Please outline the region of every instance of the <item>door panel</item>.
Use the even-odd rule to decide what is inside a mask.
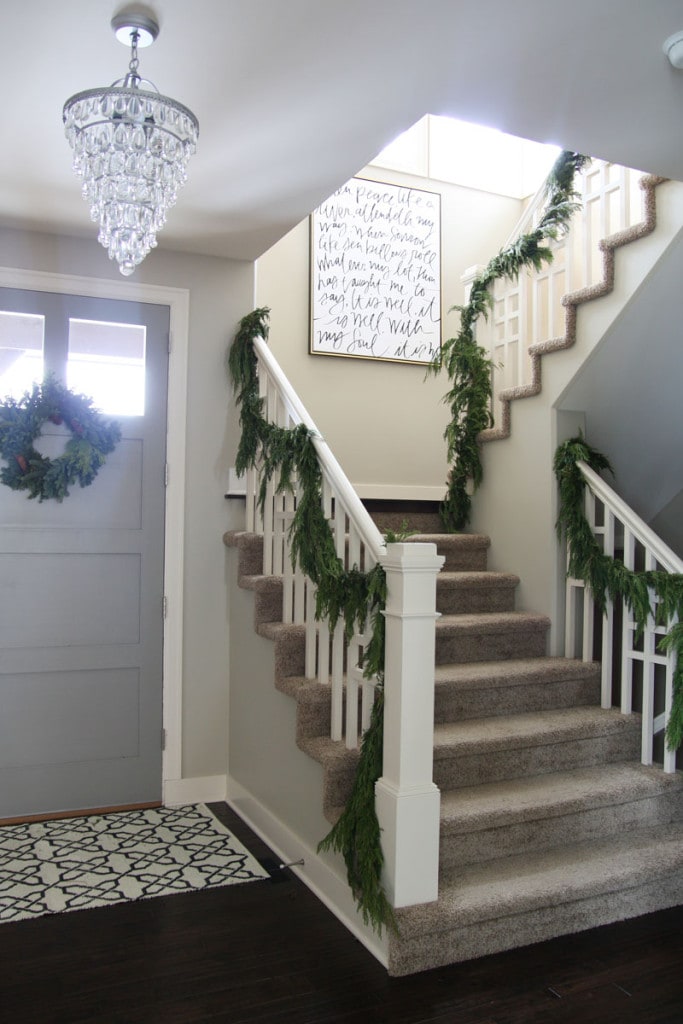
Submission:
[[[123,437],[114,450],[108,456],[104,467],[90,487],[82,488],[77,483],[63,503],[29,500],[24,493],[5,488],[0,503],[0,527],[28,527],[57,530],[61,529],[114,530],[140,530],[142,523],[142,473],[143,441],[139,438]],[[49,458],[58,457],[63,449],[65,437],[48,423],[41,438],[40,451]],[[77,494],[78,501],[71,500]]]
[[[4,711],[0,724],[0,769],[59,765],[65,763],[94,762],[116,758],[131,758],[139,756],[139,734],[130,724],[136,722],[140,693],[139,671],[135,669],[73,672],[28,673],[5,677],[3,684]],[[40,706],[42,714],[36,717],[33,708]],[[65,706],[71,710],[68,718],[62,713]]]
[[[73,551],[57,554],[47,553],[33,554],[17,553],[0,555],[0,578],[8,602],[0,622],[0,645],[4,648],[24,648],[29,651],[41,648],[72,647],[96,647],[106,644],[140,644],[141,557],[137,554],[88,554]]]
[[[82,392],[90,379],[102,405],[114,403],[106,412],[121,423],[122,439],[88,488],[75,485],[61,504],[50,500],[39,503],[0,484],[0,818],[85,808],[161,801],[161,766],[164,508],[168,307],[7,289],[0,289],[0,311],[44,316],[44,367]],[[51,458],[59,455],[70,435],[65,428],[47,424],[36,447]],[[0,338],[0,374],[3,366],[3,340],[9,335],[6,316]],[[36,364],[35,323],[26,321],[33,332],[29,358]],[[14,352],[5,353],[5,365],[16,361],[22,334]],[[120,332],[119,324],[137,325]]]

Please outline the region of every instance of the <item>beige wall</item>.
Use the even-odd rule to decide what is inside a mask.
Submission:
[[[442,498],[447,470],[443,433],[449,416],[441,400],[447,386],[444,377],[426,379],[424,366],[309,354],[309,222],[307,218],[257,261],[257,305],[271,307],[270,347],[361,496]],[[520,217],[521,205],[517,200],[408,175],[382,171],[382,181],[441,192],[442,252],[442,335],[445,340],[457,332],[458,315],[447,311],[463,300],[462,272],[476,263],[484,264],[497,252]],[[374,167],[364,175],[379,180],[380,172]]]
[[[237,439],[234,434],[234,419],[227,415],[232,401],[225,366],[225,353],[239,319],[253,307],[253,267],[252,263],[156,251],[136,270],[135,281],[190,290],[189,350],[186,439],[187,445],[183,657],[183,777],[225,775],[227,760],[228,679],[227,597],[222,533],[228,528],[240,525],[229,520],[238,513],[225,500],[228,466],[234,462]],[[0,266],[105,279],[123,280],[97,242],[0,229]]]

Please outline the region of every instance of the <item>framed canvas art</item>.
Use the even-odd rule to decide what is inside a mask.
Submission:
[[[440,220],[440,195],[424,190],[354,178],[340,188],[311,215],[311,354],[423,364],[433,361],[441,345]]]

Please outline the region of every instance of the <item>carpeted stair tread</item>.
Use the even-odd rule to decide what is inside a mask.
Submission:
[[[239,576],[239,584],[242,588],[254,591],[273,590],[282,592],[283,580],[282,576],[278,575],[249,574]]]
[[[528,824],[542,819],[567,815],[586,810],[644,799],[666,793],[683,793],[682,781],[677,775],[665,775],[661,770],[630,762],[587,767],[544,775],[477,785],[441,793],[442,836],[496,828],[522,821]]]
[[[359,749],[349,750],[343,742],[330,740],[329,736],[317,736],[313,737],[304,737],[298,741],[298,746],[325,767],[331,768],[353,766],[357,764],[359,756]]]
[[[449,684],[466,689],[470,688],[478,690],[490,688],[497,688],[503,685],[514,687],[522,685],[529,681],[563,681],[577,677],[592,678],[600,671],[598,663],[553,657],[540,657],[531,659],[527,658],[471,663],[438,665],[435,669],[435,680],[437,688]]]
[[[530,612],[508,611],[509,612],[468,613],[448,615],[442,615],[437,621],[436,625],[437,633],[447,634],[474,633],[515,633],[521,628],[534,631],[546,631],[550,625],[550,621],[547,616]]]
[[[305,639],[305,625],[289,623],[284,623],[280,621],[261,623],[256,630],[259,634],[270,639],[276,640],[284,636],[297,636]]]
[[[402,940],[424,933],[437,933],[493,919],[506,929],[505,919],[531,911],[584,900],[651,882],[655,878],[683,870],[683,823],[676,823],[591,842],[578,843],[535,854],[523,854],[454,870],[441,883],[438,902],[399,910],[397,915]]]
[[[616,734],[629,733],[639,730],[640,717],[636,715],[624,716],[618,710],[589,707],[577,707],[556,710],[506,716],[436,724],[434,730],[434,743],[435,761],[443,757],[450,757],[454,751],[464,754],[480,753],[521,748],[537,745],[552,745],[556,743]]]

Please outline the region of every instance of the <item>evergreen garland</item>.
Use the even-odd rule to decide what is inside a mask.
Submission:
[[[372,634],[363,655],[363,676],[378,679],[370,726],[363,736],[358,767],[349,802],[335,825],[318,849],[341,851],[346,865],[349,884],[365,921],[381,933],[383,926],[394,927],[394,914],[381,885],[382,855],[379,826],[375,811],[374,785],[382,771],[383,723],[384,619],[382,612],[386,602],[386,573],[378,563],[366,574],[355,566],[347,571],[337,555],[331,529],[323,514],[321,469],[310,431],[302,424],[287,430],[267,421],[263,414],[263,399],[259,396],[257,362],[252,339],[257,336],[268,337],[268,308],[260,308],[242,318],[228,356],[228,366],[240,412],[241,435],[235,466],[238,473],[258,467],[260,475],[259,504],[263,512],[269,480],[275,480],[276,494],[292,490],[295,477],[300,487],[290,532],[291,562],[316,584],[316,619],[328,618],[332,630],[341,618],[348,638],[370,618]]]
[[[669,750],[677,750],[683,742],[683,575],[656,570],[636,572],[602,551],[584,514],[584,495],[586,482],[577,464],[581,460],[596,472],[611,469],[608,459],[591,447],[581,435],[561,444],[554,455],[554,471],[559,485],[560,507],[557,523],[558,539],[566,537],[568,548],[568,574],[587,583],[601,612],[605,611],[607,598],[615,602],[622,600],[632,613],[638,631],[643,631],[651,615],[658,625],[667,626],[676,616],[680,621],[671,626],[658,645],[660,650],[675,653],[672,709],[667,726],[666,737]]]
[[[384,691],[379,687],[373,707],[370,726],[363,736],[357,773],[348,803],[332,830],[318,845],[318,851],[335,850],[343,855],[347,871],[347,878],[366,924],[371,922],[381,936],[382,926],[398,932],[394,912],[379,882],[383,861],[379,824],[375,811],[375,783],[382,773]],[[368,878],[372,879],[372,884],[368,886]]]
[[[77,480],[82,488],[92,483],[107,456],[115,447],[121,436],[119,424],[105,419],[95,408],[90,398],[74,393],[49,376],[42,384],[37,384],[19,400],[8,398],[0,406],[0,457],[7,463],[0,471],[0,481],[14,490],[27,490],[29,499],[38,498],[39,502],[51,498],[61,503],[69,493],[69,489]],[[33,442],[40,436],[43,425],[48,420],[58,425],[64,423],[72,434],[61,457],[50,459],[36,450]]]
[[[536,228],[502,249],[472,282],[469,299],[465,305],[451,307],[460,313],[460,329],[457,335],[444,343],[427,372],[436,374],[444,369],[452,385],[443,400],[450,407],[451,419],[444,433],[450,470],[447,482],[447,492],[439,510],[447,532],[456,532],[465,528],[470,520],[471,499],[467,489],[470,479],[475,490],[481,482],[483,474],[478,434],[493,423],[491,410],[493,362],[475,340],[475,325],[480,316],[488,317],[493,305],[491,285],[499,278],[516,279],[523,268],[530,266],[537,270],[553,260],[553,252],[545,242],[557,238],[567,227],[572,216],[579,206],[579,195],[574,189],[574,176],[588,163],[588,158],[574,152],[563,151],[555,162],[545,185],[546,209]]]

